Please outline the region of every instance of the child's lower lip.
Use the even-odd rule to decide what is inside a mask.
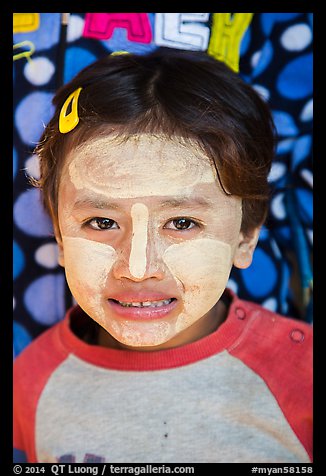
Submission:
[[[150,320],[162,318],[169,314],[177,305],[177,300],[173,299],[171,303],[157,307],[125,307],[121,305],[117,302],[113,300],[109,299],[108,301],[109,305],[114,312],[122,317],[129,319],[140,320]]]

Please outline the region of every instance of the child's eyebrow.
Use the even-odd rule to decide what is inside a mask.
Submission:
[[[99,198],[94,198],[88,197],[90,198],[80,198],[75,201],[73,207],[78,209],[79,208],[88,208],[107,209],[114,209],[116,210],[121,208],[116,204]]]
[[[191,207],[201,206],[207,208],[211,208],[214,206],[213,202],[202,197],[198,196],[192,197],[183,197],[177,198],[177,197],[165,200],[164,201],[160,203],[159,207],[162,208],[175,208],[184,206]]]
[[[159,202],[156,208],[161,209],[175,208],[186,207],[191,208],[195,208],[199,206],[206,208],[214,208],[214,203],[210,200],[208,200],[200,196],[194,196],[190,197],[172,197]],[[111,201],[109,201],[105,198],[101,198],[101,195],[94,194],[90,196],[80,197],[76,199],[72,208],[79,209],[87,208],[108,209],[120,210],[123,208],[116,203]]]

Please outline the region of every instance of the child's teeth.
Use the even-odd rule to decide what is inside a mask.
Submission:
[[[121,302],[119,301],[120,304],[125,307],[158,307],[170,304],[172,300],[173,299],[168,299],[166,300],[155,301],[137,302]]]

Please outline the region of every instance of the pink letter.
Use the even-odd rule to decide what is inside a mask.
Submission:
[[[142,43],[150,43],[152,38],[151,27],[146,13],[86,13],[85,18],[85,22],[83,34],[84,37],[95,38],[100,40],[108,39],[112,36],[114,28],[123,28],[127,29],[127,39],[130,41]]]

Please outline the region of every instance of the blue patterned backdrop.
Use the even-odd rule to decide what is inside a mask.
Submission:
[[[14,13],[13,73],[14,83],[14,140],[13,144],[14,222],[14,356],[18,355],[25,346],[45,329],[61,319],[72,302],[62,269],[57,264],[57,249],[50,220],[41,206],[39,191],[29,185],[28,176],[39,178],[38,162],[33,150],[53,112],[51,101],[56,89],[93,61],[114,51],[145,53],[161,46],[183,49],[203,50],[238,67],[238,73],[259,92],[271,107],[278,134],[277,151],[269,178],[273,192],[268,220],[262,231],[251,267],[246,270],[233,269],[228,285],[241,297],[257,302],[270,309],[312,323],[312,275],[311,262],[313,235],[312,222],[313,208],[312,131],[313,109],[312,89],[313,49],[313,13],[257,13],[245,18],[238,17],[246,14],[208,13]],[[232,47],[223,51],[220,45],[223,37]]]

